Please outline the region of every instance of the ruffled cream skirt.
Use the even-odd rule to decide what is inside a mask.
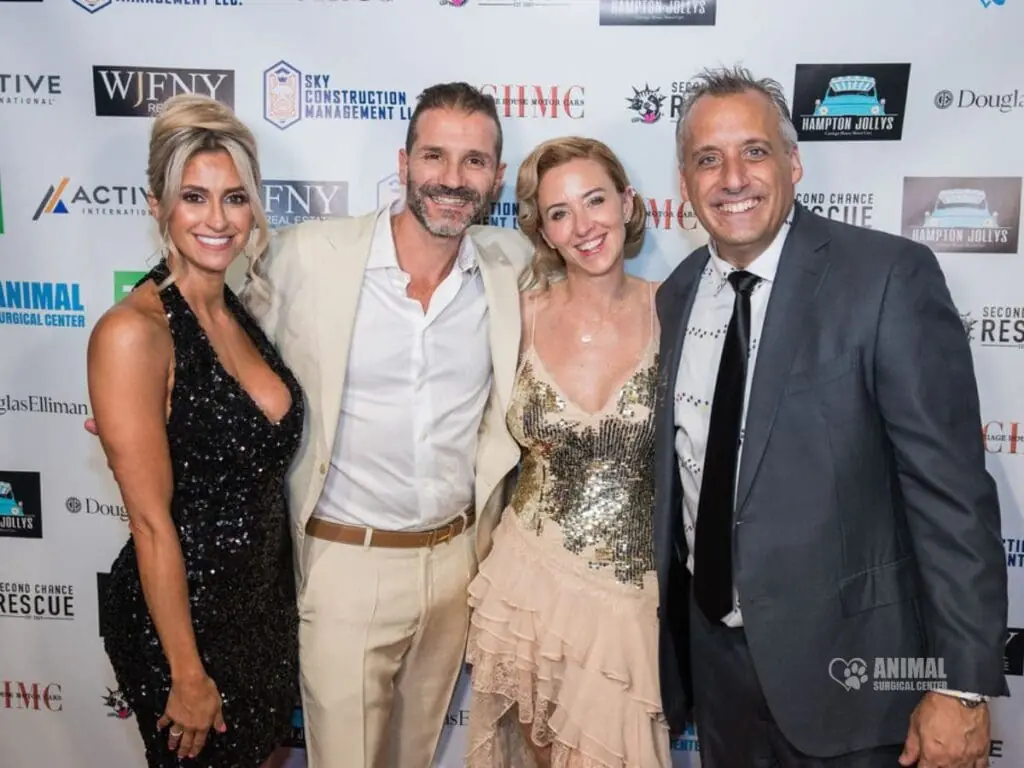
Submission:
[[[541,537],[522,528],[512,508],[508,508],[495,532],[493,548],[468,588],[472,615],[466,660],[473,665],[467,760],[469,768],[530,768],[536,764],[520,723],[526,724],[536,744],[551,745],[551,768],[670,768],[669,730],[661,709],[657,660],[658,656],[657,584],[654,573],[646,573],[644,589],[616,582],[607,572],[588,568],[585,559],[564,549],[560,527],[548,519]]]

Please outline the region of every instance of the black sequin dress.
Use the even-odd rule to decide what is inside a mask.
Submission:
[[[211,732],[198,758],[181,760],[167,747],[168,728],[158,733],[155,724],[164,711],[170,687],[169,669],[143,595],[133,539],[129,540],[113,564],[105,592],[102,634],[120,689],[135,714],[151,767],[256,768],[291,734],[291,714],[298,701],[298,620],[284,479],[302,435],[303,393],[294,377],[235,295],[225,287],[225,301],[273,371],[286,383],[293,406],[278,424],[271,423],[237,381],[224,370],[194,314],[174,284],[161,293],[174,345],[175,372],[167,430],[174,481],[171,513],[180,539],[186,570],[193,627],[201,660],[222,696],[226,733]],[[163,261],[145,277],[159,284],[169,273]]]

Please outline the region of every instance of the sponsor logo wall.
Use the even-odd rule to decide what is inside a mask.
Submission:
[[[261,165],[260,199],[273,230],[307,221],[365,213],[404,196],[396,165],[418,94],[430,83],[459,78],[494,96],[504,132],[505,183],[480,223],[519,229],[515,184],[519,163],[539,141],[570,134],[602,138],[620,155],[648,215],[646,240],[629,271],[659,281],[708,237],[679,191],[674,137],[686,95],[702,66],[741,61],[784,85],[805,171],[796,199],[814,212],[839,222],[902,235],[933,250],[942,266],[974,357],[983,408],[978,434],[1003,505],[1003,540],[1010,583],[1010,627],[1024,627],[1024,432],[1019,383],[1024,373],[1024,268],[1020,232],[1024,162],[1014,150],[1024,130],[1024,82],[1018,76],[1024,0],[941,0],[934,14],[919,14],[911,37],[890,2],[864,0],[856,10],[785,0],[282,0],[0,0],[0,29],[17,29],[0,50],[0,569],[0,619],[5,661],[0,666],[0,729],[4,729],[4,764],[129,768],[145,762],[133,715],[103,654],[104,597],[110,565],[128,536],[128,513],[97,442],[81,428],[90,411],[85,372],[87,336],[102,314],[126,296],[160,257],[147,197],[146,160],[149,127],[171,95],[186,93],[209,95],[236,110],[258,139]],[[993,706],[992,764],[1024,765],[1022,630],[1012,629],[1004,653],[1012,696]],[[436,766],[460,767],[471,709],[465,676],[451,701]],[[692,729],[673,736],[673,768],[700,768],[699,735]],[[305,766],[302,711],[295,709],[288,768]]]

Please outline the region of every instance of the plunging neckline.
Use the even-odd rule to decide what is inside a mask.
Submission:
[[[288,392],[289,398],[289,406],[279,420],[273,420],[254,397],[242,384],[240,380],[230,373],[224,365],[204,328],[199,321],[197,316],[179,290],[176,284],[172,283],[167,290],[173,291],[176,297],[186,309],[202,340],[208,349],[216,367],[244,398],[262,417],[266,423],[275,428],[280,427],[295,408],[295,398],[287,383],[268,361],[264,360],[274,377],[278,379]],[[260,341],[248,330],[246,319],[240,316],[232,304],[233,296],[225,285],[224,290],[225,306],[255,347],[258,355],[263,358]]]
[[[529,352],[543,371],[546,381],[559,396],[589,418],[593,418],[606,414],[609,408],[620,396],[622,392],[634,377],[638,375],[642,366],[649,355],[650,347],[655,342],[653,331],[647,343],[641,350],[637,360],[626,376],[612,392],[603,405],[597,411],[591,411],[583,407],[571,397],[561,385],[532,342]]]
[[[612,392],[603,405],[597,411],[589,411],[568,395],[540,354],[536,347],[536,323],[539,310],[535,308],[531,320],[531,324],[528,355],[524,355],[524,364],[529,355],[533,356],[537,363],[543,370],[548,383],[559,396],[589,418],[594,418],[607,413],[610,405],[620,397],[622,392],[633,378],[639,373],[641,367],[648,356],[652,345],[657,343],[656,322],[653,283],[649,283],[649,294],[648,298],[651,317],[648,342],[641,348],[636,361],[628,374]]]

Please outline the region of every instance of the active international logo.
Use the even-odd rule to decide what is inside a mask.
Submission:
[[[600,0],[600,26],[635,25],[713,26],[716,20],[717,0]]]
[[[1016,253],[1018,248],[1022,181],[1021,177],[906,177],[904,181],[902,217],[902,235],[926,245],[937,253]]]
[[[1006,0],[978,0],[984,8],[988,8],[992,6],[1002,6],[1006,4]]]
[[[854,64],[796,64],[792,115],[800,141],[894,141],[901,140],[911,65],[899,63]]]
[[[0,72],[0,105],[9,106],[17,106],[42,107],[53,106],[62,94],[61,75],[49,73]]]
[[[38,472],[15,471],[0,470],[0,537],[25,538],[41,539],[43,534],[41,502],[40,477]]]
[[[276,228],[312,220],[320,220],[337,217],[342,217],[348,215],[348,181],[275,180],[277,179],[263,180],[261,187],[262,201],[270,227]]]
[[[400,90],[344,87],[330,73],[304,73],[286,61],[280,60],[263,72],[264,119],[283,131],[302,120],[382,121],[407,120],[411,117],[412,107],[407,92]]]
[[[176,10],[181,9],[190,9],[201,6],[208,7],[237,8],[243,6],[243,0],[72,0],[76,5],[92,14],[111,6],[115,2],[120,5],[147,6],[154,6],[162,9],[171,8]]]
[[[84,184],[72,185],[70,177],[63,177],[55,184],[48,187],[31,220],[38,221],[42,216],[75,214],[91,216],[149,216],[146,187],[139,185],[103,184]]]
[[[180,94],[195,94],[210,97],[233,109],[235,96],[235,75],[233,70],[180,68],[167,68],[104,65],[92,67],[95,112],[97,116],[132,117],[150,117],[158,115],[167,99]]]
[[[86,310],[79,283],[8,280],[0,276],[0,326],[21,326],[63,329],[84,329],[86,325]]]

